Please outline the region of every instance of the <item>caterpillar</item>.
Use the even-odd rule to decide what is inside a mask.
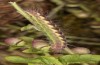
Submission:
[[[47,34],[53,34],[50,36],[47,35],[48,37],[51,37],[51,36],[54,35],[53,38],[55,38],[56,39],[57,38],[57,41],[61,42],[61,43],[65,43],[63,38],[62,38],[62,35],[59,33],[59,30],[57,30],[55,29],[55,26],[52,25],[52,23],[50,21],[46,20],[46,18],[40,15],[41,14],[34,11],[31,11],[31,10],[27,11],[29,13],[29,15],[33,16],[34,15],[35,17],[34,18],[36,17],[37,18],[37,20],[39,20],[39,21],[37,21],[37,23],[34,23],[37,24],[36,28],[38,26],[39,28],[41,28],[42,31]],[[46,32],[46,31],[49,31],[49,32]],[[54,40],[52,40],[55,43]],[[39,27],[40,25],[41,27]],[[53,39],[51,38],[51,39]],[[50,31],[49,30],[50,30]]]
[[[36,28],[38,26],[39,28],[41,28],[40,30],[41,30],[41,32],[43,32],[46,36],[49,37],[49,38],[52,41],[52,43],[54,43],[55,46],[52,47],[57,48],[58,51],[58,48],[60,49],[60,47],[63,47],[63,45],[65,44],[65,41],[62,34],[61,34],[60,29],[59,30],[57,30],[57,26],[52,24],[50,21],[46,20],[46,18],[40,15],[40,13],[37,13],[38,12],[32,11],[32,10],[27,11],[31,16],[34,15],[35,17],[37,17],[38,20],[40,20],[40,21],[38,21]],[[41,27],[39,27],[40,25]],[[57,44],[56,46],[55,44]],[[57,48],[57,47],[59,47]]]
[[[41,14],[32,10],[26,10],[26,11],[20,8],[16,3],[17,2],[10,2],[12,6],[14,6],[15,9],[22,15],[27,19],[36,27],[38,28],[36,29],[38,29],[48,37],[46,38],[50,38],[49,39],[52,44],[51,43],[52,49],[57,49],[55,50],[62,49],[63,48],[65,43],[64,39],[57,29],[56,30],[55,26],[54,26],[49,22],[51,21],[46,20],[46,18],[40,15]]]

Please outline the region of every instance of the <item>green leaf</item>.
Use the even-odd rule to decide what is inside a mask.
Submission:
[[[25,36],[21,36],[23,37],[20,37],[20,39],[28,43],[31,43],[32,42],[34,38]]]
[[[28,53],[42,53],[42,52],[36,49],[30,48],[28,49],[26,49],[21,52]]]
[[[42,63],[41,60],[40,60],[36,58],[28,58],[17,56],[8,56],[4,58],[6,59],[6,60],[11,62],[14,63]]]
[[[22,51],[22,52],[26,53],[30,53],[39,54],[46,52],[49,52],[45,50],[46,51],[38,50],[33,48],[29,48]]]
[[[62,64],[59,60],[52,56],[42,56],[38,59],[42,59],[40,60],[45,63],[47,65],[62,65]]]
[[[68,63],[98,63],[100,60],[100,55],[92,55],[86,54],[88,55],[67,55],[59,57],[59,59],[64,65]]]
[[[28,65],[45,65],[43,63],[39,64],[39,63],[36,64],[32,63],[28,63]]]
[[[36,27],[31,24],[28,24],[28,25],[21,28],[21,31],[25,31],[35,29],[39,31]]]
[[[30,65],[34,65],[36,64],[30,63],[27,64]]]
[[[28,53],[34,53],[34,51],[33,50],[29,48],[30,49],[26,49],[21,52]]]
[[[21,46],[10,46],[8,50],[8,51],[12,51],[23,47]]]

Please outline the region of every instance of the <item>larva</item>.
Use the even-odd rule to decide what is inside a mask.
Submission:
[[[24,10],[19,7],[15,2],[10,2],[12,6],[13,5],[17,11],[27,19],[30,21],[28,22],[30,22],[36,27],[38,28],[36,29],[40,29],[41,32],[45,34],[50,41],[51,43],[51,47],[52,45],[54,49],[62,49],[63,48],[65,43],[64,39],[60,33],[59,34],[59,30],[56,29],[55,26],[52,25],[50,21],[46,20],[46,18],[40,15],[41,14],[35,11],[30,9],[31,10]]]
[[[54,43],[60,42],[62,44],[66,43],[65,42],[62,36],[59,32],[60,31],[56,29],[51,23],[50,21],[49,23],[49,21],[45,19],[46,18],[42,16],[38,13],[34,11],[29,11],[31,10],[27,11],[31,16],[33,15],[37,17],[37,20],[39,20],[39,22],[46,30],[50,30],[50,33],[52,33],[51,37],[52,36],[56,39],[53,39],[57,41]],[[45,30],[44,33],[46,32]],[[43,31],[43,30],[42,29],[42,31]]]

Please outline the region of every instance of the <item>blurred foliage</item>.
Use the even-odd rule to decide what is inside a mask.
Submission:
[[[61,32],[63,32],[69,47],[73,48],[74,47],[79,47],[77,46],[85,47],[91,50],[91,54],[100,54],[100,35],[100,1],[98,0],[1,0],[0,3],[0,38],[0,62],[1,60],[0,64],[3,65],[7,65],[9,64],[10,65],[14,65],[8,62],[3,59],[5,56],[12,55],[17,55],[27,57],[32,57],[36,55],[29,54],[25,54],[21,52],[19,52],[25,48],[19,50],[20,47],[16,47],[16,48],[12,46],[8,51],[8,45],[5,45],[3,41],[7,38],[12,37],[17,37],[24,40],[26,42],[30,42],[26,39],[28,39],[32,42],[31,40],[34,39],[40,39],[48,41],[44,35],[42,33],[35,30],[30,28],[27,28],[27,27],[29,23],[24,17],[17,13],[13,7],[7,2],[12,1],[16,1],[22,8],[28,10],[26,9],[31,9],[35,10],[39,12],[49,20],[50,20],[54,21],[52,23],[57,25],[61,30]],[[32,52],[35,50],[26,49],[25,53],[26,52]],[[32,63],[28,64],[31,65],[31,64]],[[27,45],[26,48],[28,47]],[[11,51],[12,49],[12,53]],[[36,49],[35,51],[37,51]]]

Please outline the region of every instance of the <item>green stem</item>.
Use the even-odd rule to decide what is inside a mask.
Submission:
[[[65,51],[69,54],[74,54],[74,52],[72,52],[72,50],[67,47],[63,49],[65,50],[63,51]]]
[[[56,13],[64,7],[64,4],[60,5],[55,8],[49,13],[47,17],[49,18],[53,17]]]

